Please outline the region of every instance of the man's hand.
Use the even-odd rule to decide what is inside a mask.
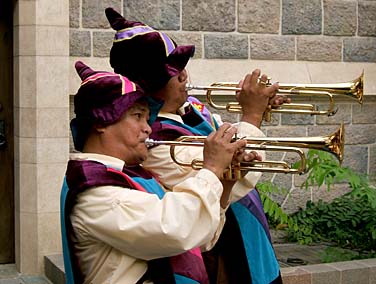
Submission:
[[[277,94],[269,100],[269,105],[273,108],[277,107],[285,103],[291,103],[291,98],[288,97],[284,95],[279,95]]]
[[[237,130],[234,126],[233,128],[230,123],[225,123],[216,131],[211,133],[206,139],[204,145],[204,163],[203,167],[210,170],[214,173],[220,178],[226,168],[230,165],[233,160],[235,153],[242,152],[242,149],[246,146],[246,141],[241,139],[234,142],[231,141]]]
[[[264,112],[268,107],[271,101],[276,95],[278,88],[278,83],[275,83],[269,86],[267,85],[268,79],[267,75],[264,74],[260,76],[261,72],[259,69],[255,69],[251,74],[247,74],[243,81],[241,81],[239,85],[242,89],[236,95],[237,100],[242,108],[242,114],[241,121],[245,121],[250,123],[256,126],[260,128],[263,117]]]

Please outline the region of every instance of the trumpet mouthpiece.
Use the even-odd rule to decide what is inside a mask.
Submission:
[[[147,146],[148,148],[153,146],[158,145],[158,141],[154,140],[150,138],[147,138],[145,141],[146,148]]]

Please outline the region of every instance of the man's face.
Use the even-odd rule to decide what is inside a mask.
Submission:
[[[188,95],[186,90],[186,86],[188,78],[187,72],[185,69],[177,75],[171,78],[168,82],[164,88],[157,92],[154,96],[164,100],[164,105],[163,103],[162,111],[176,113],[179,108],[186,102]]]
[[[146,102],[137,102],[122,116],[120,120],[113,124],[106,127],[107,138],[111,137],[110,144],[112,155],[123,160],[128,165],[133,165],[142,163],[147,158],[148,150],[144,142],[146,138],[148,138],[151,132],[151,128],[148,123],[149,115],[149,108]]]

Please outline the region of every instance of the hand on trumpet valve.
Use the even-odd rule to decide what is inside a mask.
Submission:
[[[261,75],[261,71],[259,69],[255,69],[251,74],[247,74],[243,81],[241,81],[239,85],[242,89],[236,94],[236,98],[242,109],[242,114],[241,121],[245,121],[254,125],[260,127],[261,123],[263,119],[263,115],[269,104],[271,100],[275,97],[278,90],[278,83],[271,84],[269,83],[270,79],[265,73]]]
[[[246,152],[244,149],[241,149],[235,153],[234,157],[234,161],[239,162],[245,162],[258,161],[262,161],[262,158],[260,154],[259,154],[255,151]]]
[[[274,108],[285,103],[291,103],[291,98],[288,97],[284,95],[281,95],[277,94],[269,100],[269,104],[270,108]]]
[[[236,134],[237,130],[234,126],[233,128],[230,123],[224,123],[217,131],[213,132],[205,139],[204,146],[204,160],[203,167],[210,170],[220,178],[225,170],[232,162],[234,158],[235,153],[240,152],[240,154],[242,150],[246,145],[246,141],[243,139],[233,141],[232,137]],[[244,156],[241,153],[240,156]]]

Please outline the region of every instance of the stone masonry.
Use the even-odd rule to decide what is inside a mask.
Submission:
[[[113,6],[130,20],[138,20],[167,33],[180,44],[193,44],[197,47],[194,59],[226,60],[230,59],[247,60],[283,61],[328,62],[342,63],[353,62],[376,63],[376,1],[354,0],[260,0],[249,1],[243,0],[164,0],[158,1],[136,0],[105,0],[101,1],[81,0],[70,0],[70,56],[82,58],[104,58],[108,57],[114,33],[107,22],[104,12],[105,7]],[[344,121],[346,132],[345,159],[343,165],[373,177],[376,173],[376,97],[374,93],[369,95],[362,106],[347,98],[340,99],[338,105],[339,110],[335,117],[291,115],[273,115],[272,122],[264,124],[263,129],[268,136],[318,136],[331,133],[338,128],[339,122]],[[290,194],[281,194],[277,199],[292,211],[305,205],[306,199],[316,200],[323,197],[328,200],[349,190],[345,185],[338,185],[329,193],[324,189],[297,190],[306,176],[265,174],[262,179],[271,181],[287,189]],[[236,121],[237,116],[222,112],[221,115],[228,121]],[[295,202],[290,202],[285,196],[292,196]],[[312,103],[325,104],[320,100]]]
[[[142,21],[155,28],[167,32],[181,44],[189,42],[196,45],[196,58],[223,59],[233,58],[244,59],[330,61],[359,62],[376,62],[376,1],[332,0],[257,0],[253,1],[237,0],[165,0],[156,2],[143,0],[105,0],[101,1],[79,0],[70,0],[70,50],[71,56],[93,57],[107,57],[113,34],[104,14],[104,9],[110,6],[122,12],[128,19]]]

